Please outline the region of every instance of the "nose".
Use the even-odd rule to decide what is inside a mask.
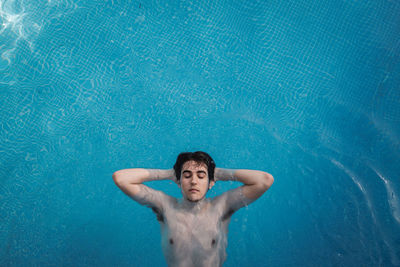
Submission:
[[[196,184],[198,181],[198,177],[195,175],[194,174],[191,180],[191,183],[194,184]]]

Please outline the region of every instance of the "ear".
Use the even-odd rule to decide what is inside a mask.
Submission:
[[[211,181],[209,184],[209,189],[210,189],[215,185],[215,181]]]

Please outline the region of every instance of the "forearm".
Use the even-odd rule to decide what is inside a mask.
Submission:
[[[155,169],[135,168],[130,169],[124,169],[116,171],[113,175],[113,178],[116,183],[121,183],[138,184],[143,183],[148,181],[161,180],[173,180],[175,176],[174,169]]]
[[[233,169],[215,168],[215,172],[214,176],[216,181],[220,180],[225,181],[232,180],[241,182],[247,185],[262,184],[271,184],[273,183],[273,179],[272,175],[266,172],[256,170],[238,169]]]

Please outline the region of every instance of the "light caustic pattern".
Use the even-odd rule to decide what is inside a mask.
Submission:
[[[21,2],[15,1],[0,1],[0,17],[1,21],[0,30],[2,44],[0,45],[1,57],[2,61],[0,66],[4,67],[3,64],[11,64],[12,58],[14,56],[15,50],[19,40],[23,40],[27,41],[30,47],[32,47],[32,43],[30,39],[31,36],[37,34],[40,30],[41,26],[37,23],[30,20],[29,13],[25,9]]]
[[[29,48],[30,52],[34,52],[34,40],[39,35],[47,21],[55,17],[60,17],[60,15],[65,13],[69,10],[77,8],[71,1],[46,1],[40,3],[33,1],[0,0],[0,53],[1,57],[0,64],[0,70],[4,70],[11,64],[12,64],[17,52],[20,41],[25,43]]]

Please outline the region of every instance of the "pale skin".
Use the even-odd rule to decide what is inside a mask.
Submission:
[[[183,164],[179,182],[175,176],[173,170],[157,170],[140,168],[119,170],[112,175],[117,186],[126,194],[143,205],[151,207],[159,219],[162,231],[162,247],[169,266],[221,266],[225,259],[226,237],[231,216],[238,209],[244,205],[238,200],[243,194],[243,201],[249,204],[254,201],[270,188],[273,183],[274,179],[270,174],[262,171],[241,169],[236,170],[216,168],[214,174],[215,181],[210,181],[207,166],[203,163],[199,163],[192,161],[188,161]],[[178,200],[161,192],[150,188],[141,183],[152,180],[165,180],[167,179],[174,181],[180,188],[182,195],[182,200]],[[233,180],[244,183],[239,190],[231,190],[210,200],[205,197],[207,191],[213,187],[217,181],[226,181]]]

